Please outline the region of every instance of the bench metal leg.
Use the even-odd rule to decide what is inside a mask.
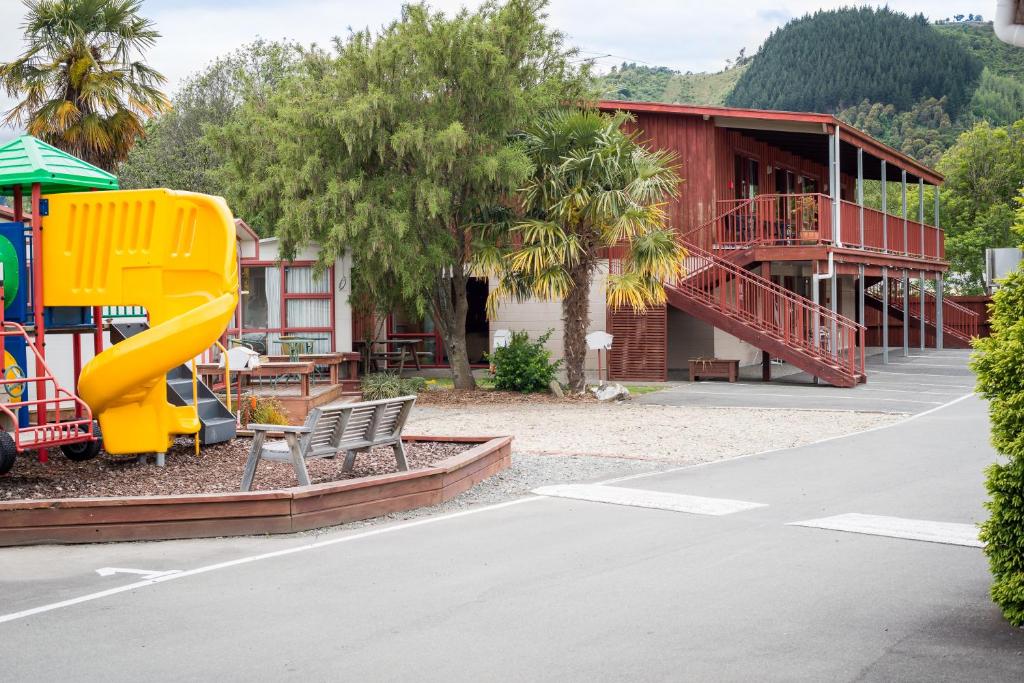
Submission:
[[[345,459],[343,464],[342,471],[344,473],[350,472],[353,468],[357,451],[353,450],[347,450]]]
[[[242,482],[240,490],[244,492],[251,490],[252,485],[257,467],[259,462],[263,444],[265,440],[266,433],[258,430],[254,435],[251,447],[244,470]]]
[[[394,451],[397,463],[398,470],[403,471],[407,471],[408,467],[403,443],[399,439],[392,447]]]
[[[297,436],[293,433],[285,433],[285,437],[289,450],[292,462],[300,486],[308,486],[310,482],[307,469],[299,447]]]

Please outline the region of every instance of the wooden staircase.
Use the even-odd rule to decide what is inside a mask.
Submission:
[[[978,314],[955,302],[944,298],[942,304],[942,316],[943,346],[947,348],[966,349],[971,348],[971,339],[978,336],[980,323]],[[875,309],[898,319],[902,319],[905,308],[900,279],[894,278],[889,279],[888,306],[887,311],[882,279],[865,289],[865,305]],[[919,327],[921,320],[921,289],[911,281],[910,286],[909,306],[906,310],[908,322],[914,328]],[[924,318],[926,335],[935,338],[937,328],[936,311],[937,298],[925,289]]]
[[[863,327],[746,269],[729,259],[719,256],[683,239],[683,243],[689,252],[686,262],[686,274],[665,285],[669,304],[817,377],[835,386],[851,387],[865,380],[863,349],[859,344],[862,337]]]

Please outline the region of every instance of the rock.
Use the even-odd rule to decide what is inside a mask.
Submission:
[[[549,388],[552,394],[560,398],[564,397],[564,393],[560,384],[557,380],[552,380],[549,385]]]
[[[610,383],[599,387],[594,391],[596,398],[601,401],[618,401],[630,399],[630,393],[628,389],[620,384],[616,383]]]

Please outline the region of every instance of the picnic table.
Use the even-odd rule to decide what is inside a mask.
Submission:
[[[403,371],[407,359],[411,359],[417,370],[422,370],[420,359],[421,352],[416,351],[415,347],[421,343],[423,339],[402,337],[398,338],[392,337],[382,342],[373,342],[357,341],[352,344],[359,348],[364,358],[364,367],[368,371],[371,365],[378,371],[382,361],[387,363],[390,370],[392,361],[398,361],[398,374]],[[373,351],[374,344],[384,344],[386,351]],[[391,347],[395,347],[397,351],[390,351]]]

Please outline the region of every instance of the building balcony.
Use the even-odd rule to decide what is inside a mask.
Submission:
[[[842,200],[838,208],[839,230],[835,230],[832,198],[823,194],[765,194],[752,199],[719,201],[711,232],[701,236],[701,241],[709,241],[715,249],[731,249],[770,246],[774,247],[799,246],[828,246],[862,250],[898,257],[938,261],[945,260],[944,234],[940,229],[909,217],[897,216]]]

